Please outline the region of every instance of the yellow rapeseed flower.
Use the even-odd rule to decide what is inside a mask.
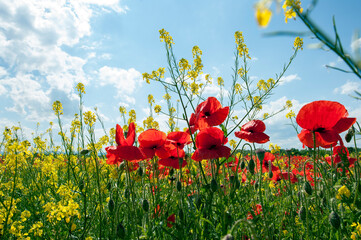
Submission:
[[[76,88],[78,92],[79,95],[87,93],[85,91],[84,84],[80,82],[76,85]]]
[[[303,39],[299,37],[296,37],[294,41],[294,48],[303,50]]]
[[[272,15],[272,11],[268,8],[267,4],[263,1],[260,2],[255,5],[256,11],[255,16],[259,26],[264,28],[267,27],[271,19]]]
[[[57,100],[57,102],[56,100],[53,104],[53,110],[56,115],[62,115],[63,113],[63,108],[61,102]]]
[[[170,48],[173,43],[174,45],[173,39],[166,30],[162,29],[160,30],[159,30],[161,42],[163,42],[164,41],[169,48]]]

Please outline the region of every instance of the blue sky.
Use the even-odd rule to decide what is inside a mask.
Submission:
[[[64,123],[68,125],[77,110],[78,98],[74,88],[77,82],[84,82],[87,92],[84,98],[86,111],[98,107],[107,129],[116,125],[121,119],[118,109],[121,104],[136,111],[139,125],[147,115],[147,94],[153,94],[157,104],[164,104],[162,97],[165,93],[157,83],[147,85],[142,79],[141,74],[166,66],[166,58],[164,44],[160,42],[158,30],[164,28],[171,34],[175,42],[174,49],[177,58],[192,59],[191,48],[197,44],[203,52],[204,73],[210,73],[214,79],[220,76],[224,79],[226,86],[230,84],[235,50],[234,31],[242,31],[252,59],[250,63],[250,76],[256,80],[274,78],[291,56],[294,37],[282,36],[268,37],[264,34],[275,31],[290,31],[303,32],[307,30],[299,20],[290,20],[286,25],[282,11],[277,13],[275,2],[272,6],[274,13],[269,26],[265,29],[258,27],[254,15],[254,1],[186,0],[182,1],[170,0],[106,0],[70,0],[66,1],[40,0],[17,0],[14,4],[4,0],[0,1],[0,127],[18,125],[19,121],[29,137],[35,130],[38,121],[43,132],[55,118],[52,109],[52,103],[59,99],[64,105]],[[276,110],[282,107],[287,99],[293,100],[295,113],[306,103],[323,99],[337,101],[345,105],[352,117],[361,117],[360,102],[349,97],[353,90],[361,90],[361,82],[353,75],[327,69],[326,64],[339,67],[345,67],[338,57],[331,52],[313,48],[318,41],[309,36],[304,36],[304,50],[300,52],[285,75],[284,83],[275,90],[267,105],[263,106],[267,110]],[[332,16],[335,16],[340,36],[347,52],[352,53],[351,45],[361,46],[360,39],[353,42],[352,37],[355,30],[360,28],[361,17],[359,13],[361,2],[357,0],[340,1],[336,0],[320,0],[311,16],[314,21],[332,37]],[[271,142],[285,148],[302,147],[284,112],[266,121],[267,128],[266,132],[271,138]],[[164,117],[157,117],[162,128],[166,126]],[[302,5],[305,9],[310,1],[303,1]]]

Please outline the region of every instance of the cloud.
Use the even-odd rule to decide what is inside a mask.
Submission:
[[[127,70],[119,68],[116,68],[105,66],[100,69],[98,74],[101,86],[109,85],[117,89],[117,97],[124,99],[127,103],[135,104],[135,98],[128,95],[132,94],[136,88],[142,85],[142,74],[133,68]]]
[[[359,38],[357,39],[353,41],[352,40],[351,47],[352,51],[354,52],[361,48],[361,38]]]
[[[78,82],[88,83],[87,79],[91,78],[83,69],[90,55],[84,58],[73,55],[63,49],[70,49],[77,44],[81,44],[82,39],[91,35],[92,31],[90,21],[93,16],[99,13],[113,11],[119,13],[125,13],[129,8],[120,6],[119,0],[102,1],[98,0],[75,0],[63,1],[41,0],[34,1],[20,0],[13,2],[4,0],[0,0],[0,19],[1,23],[0,34],[0,78],[4,78],[0,81],[0,95],[4,95],[13,101],[13,106],[7,107],[6,110],[16,112],[22,115],[26,114],[26,119],[33,119],[39,121],[46,116],[45,112],[50,110],[54,95],[58,95],[60,90],[69,101],[74,100],[74,85]]]
[[[280,85],[283,85],[287,83],[291,82],[295,80],[301,80],[301,78],[296,74],[292,74],[290,75],[281,77],[280,81]]]
[[[345,84],[338,88],[336,88],[334,89],[334,93],[345,94],[347,95],[348,94],[354,93],[354,91],[360,91],[359,87],[360,89],[361,84],[358,82],[347,81]]]

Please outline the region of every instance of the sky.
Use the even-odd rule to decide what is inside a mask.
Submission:
[[[75,88],[79,81],[85,85],[84,107],[85,111],[97,108],[107,130],[122,122],[119,111],[119,105],[137,111],[137,121],[139,125],[149,115],[147,96],[153,93],[156,103],[165,107],[165,102],[162,97],[165,93],[161,85],[154,83],[147,85],[142,78],[142,73],[168,66],[164,45],[159,38],[159,30],[165,28],[174,39],[174,53],[178,59],[185,58],[192,61],[192,47],[196,45],[202,50],[203,74],[209,73],[215,79],[222,76],[226,87],[231,85],[235,51],[234,32],[242,31],[251,56],[249,76],[255,80],[273,78],[279,74],[293,52],[294,36],[268,36],[271,32],[281,31],[308,32],[302,21],[290,19],[286,25],[282,11],[278,11],[275,2],[271,7],[274,12],[268,28],[260,28],[254,18],[254,0],[206,0],[152,0],[56,0],[17,0],[12,3],[6,0],[0,0],[0,129],[21,124],[25,135],[30,138],[34,132],[45,132],[51,121],[56,121],[51,104],[57,100],[62,102],[64,109],[63,122],[67,129],[78,108],[79,100]],[[332,52],[318,47],[319,42],[310,35],[304,35],[304,49],[300,51],[271,97],[263,107],[266,112],[276,111],[284,105],[286,100],[292,100],[296,114],[303,105],[316,100],[328,100],[337,101],[345,105],[351,117],[361,118],[361,102],[350,97],[355,89],[361,92],[361,81],[354,75],[330,69],[325,65],[348,69],[342,61]],[[352,55],[355,48],[361,46],[361,38],[353,38],[355,31],[360,30],[361,16],[361,0],[320,0],[311,14],[312,20],[331,37],[334,38],[332,20],[334,16],[345,51]],[[270,142],[285,148],[302,148],[296,133],[285,117],[286,112],[283,112],[265,121]],[[167,131],[166,116],[155,116],[163,131]],[[96,124],[97,137],[101,136],[101,125]],[[302,1],[302,5],[305,10],[310,1]],[[217,96],[218,92],[212,91],[208,96]],[[218,90],[215,84],[213,90]],[[268,143],[263,146],[268,149]]]

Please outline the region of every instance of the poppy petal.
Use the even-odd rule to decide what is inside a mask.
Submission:
[[[123,131],[122,127],[118,124],[116,124],[116,135],[115,139],[118,146],[122,146],[125,145],[125,140]]]
[[[333,130],[334,130],[338,133],[339,133],[343,132],[347,130],[356,122],[356,118],[342,118],[336,123],[337,124],[333,126]]]

